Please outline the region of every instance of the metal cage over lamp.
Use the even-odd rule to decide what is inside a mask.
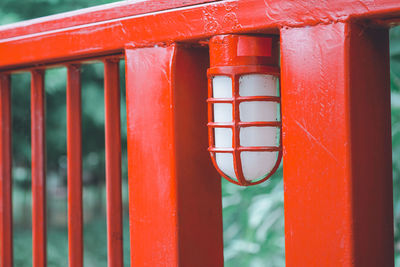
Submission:
[[[280,74],[279,63],[279,52],[278,41],[276,37],[237,35],[222,35],[213,37],[209,42],[210,54],[210,67],[208,71],[208,109],[209,151],[214,165],[221,175],[229,181],[239,185],[245,186],[258,184],[268,179],[278,168],[282,157],[281,130],[280,92],[279,78]]]

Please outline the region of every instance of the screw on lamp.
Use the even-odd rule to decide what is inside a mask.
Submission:
[[[282,157],[280,97],[279,82],[280,71],[279,66],[279,50],[277,36],[220,35],[212,37],[209,42],[210,54],[210,67],[207,72],[208,78],[208,112],[209,150],[213,164],[221,175],[229,181],[236,184],[244,186],[255,185],[267,180],[278,168]]]

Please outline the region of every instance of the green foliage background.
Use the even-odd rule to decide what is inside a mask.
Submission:
[[[246,188],[238,187],[223,180],[224,252],[226,266],[231,267],[273,267],[284,266],[284,243],[283,192],[282,169],[269,181],[256,187]],[[106,233],[104,177],[104,130],[103,68],[101,64],[85,65],[82,72],[83,129],[84,197],[85,229],[84,244],[85,266],[106,266]],[[46,72],[47,143],[48,205],[48,266],[67,266],[68,247],[66,221],[66,125],[65,96],[66,69],[51,69]],[[30,101],[29,97],[30,77],[28,73],[12,75],[13,135],[14,223],[14,257],[16,266],[31,266],[31,255],[30,170]],[[394,199],[395,231],[396,266],[400,266],[400,80],[400,28],[395,28],[390,31],[391,43],[392,131],[393,147]],[[0,25],[114,1],[108,0],[86,1],[82,0],[0,0]],[[129,267],[129,239],[127,215],[126,131],[126,127],[122,127],[123,141],[123,188],[124,210],[124,241],[125,265]],[[122,124],[126,126],[124,92],[124,79],[123,62],[121,62]]]

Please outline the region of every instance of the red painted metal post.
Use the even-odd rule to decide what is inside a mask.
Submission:
[[[107,246],[108,250],[108,267],[123,267],[123,251],[122,212],[121,177],[121,134],[120,111],[119,59],[112,59],[104,61],[104,70],[105,126],[106,174],[107,208],[107,232],[108,242]]]
[[[46,149],[45,126],[45,100],[44,77],[44,70],[33,70],[31,73],[31,161],[32,183],[32,238],[33,260],[33,267],[42,267],[47,265],[47,261],[46,216]]]
[[[83,266],[83,221],[82,198],[82,155],[81,122],[81,91],[80,70],[80,66],[76,65],[68,65],[67,84],[67,137],[68,179],[68,227],[69,249],[69,267],[76,267]]]
[[[213,167],[207,151],[208,142],[206,101],[207,97],[207,83],[206,70],[208,66],[208,50],[185,47],[175,44],[166,47],[128,48],[126,53],[128,142],[128,153],[131,253],[131,266],[223,266],[222,216],[220,180]]]
[[[12,167],[11,126],[11,83],[10,76],[6,74],[0,74],[0,155],[0,267],[13,266],[13,262],[12,217]]]
[[[286,28],[281,31],[282,63],[282,85],[285,203],[286,266],[393,266],[393,233],[391,143],[388,29],[370,29],[355,24],[335,23],[303,28]]]

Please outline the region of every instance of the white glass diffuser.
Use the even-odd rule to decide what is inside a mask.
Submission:
[[[279,69],[273,66],[258,63],[273,63],[272,52],[272,38],[234,35],[212,37],[210,44],[211,67],[208,72],[209,82],[209,135],[210,145],[209,149],[214,164],[221,174],[230,181],[242,185],[256,184],[269,178],[279,165],[281,157],[280,118]]]

